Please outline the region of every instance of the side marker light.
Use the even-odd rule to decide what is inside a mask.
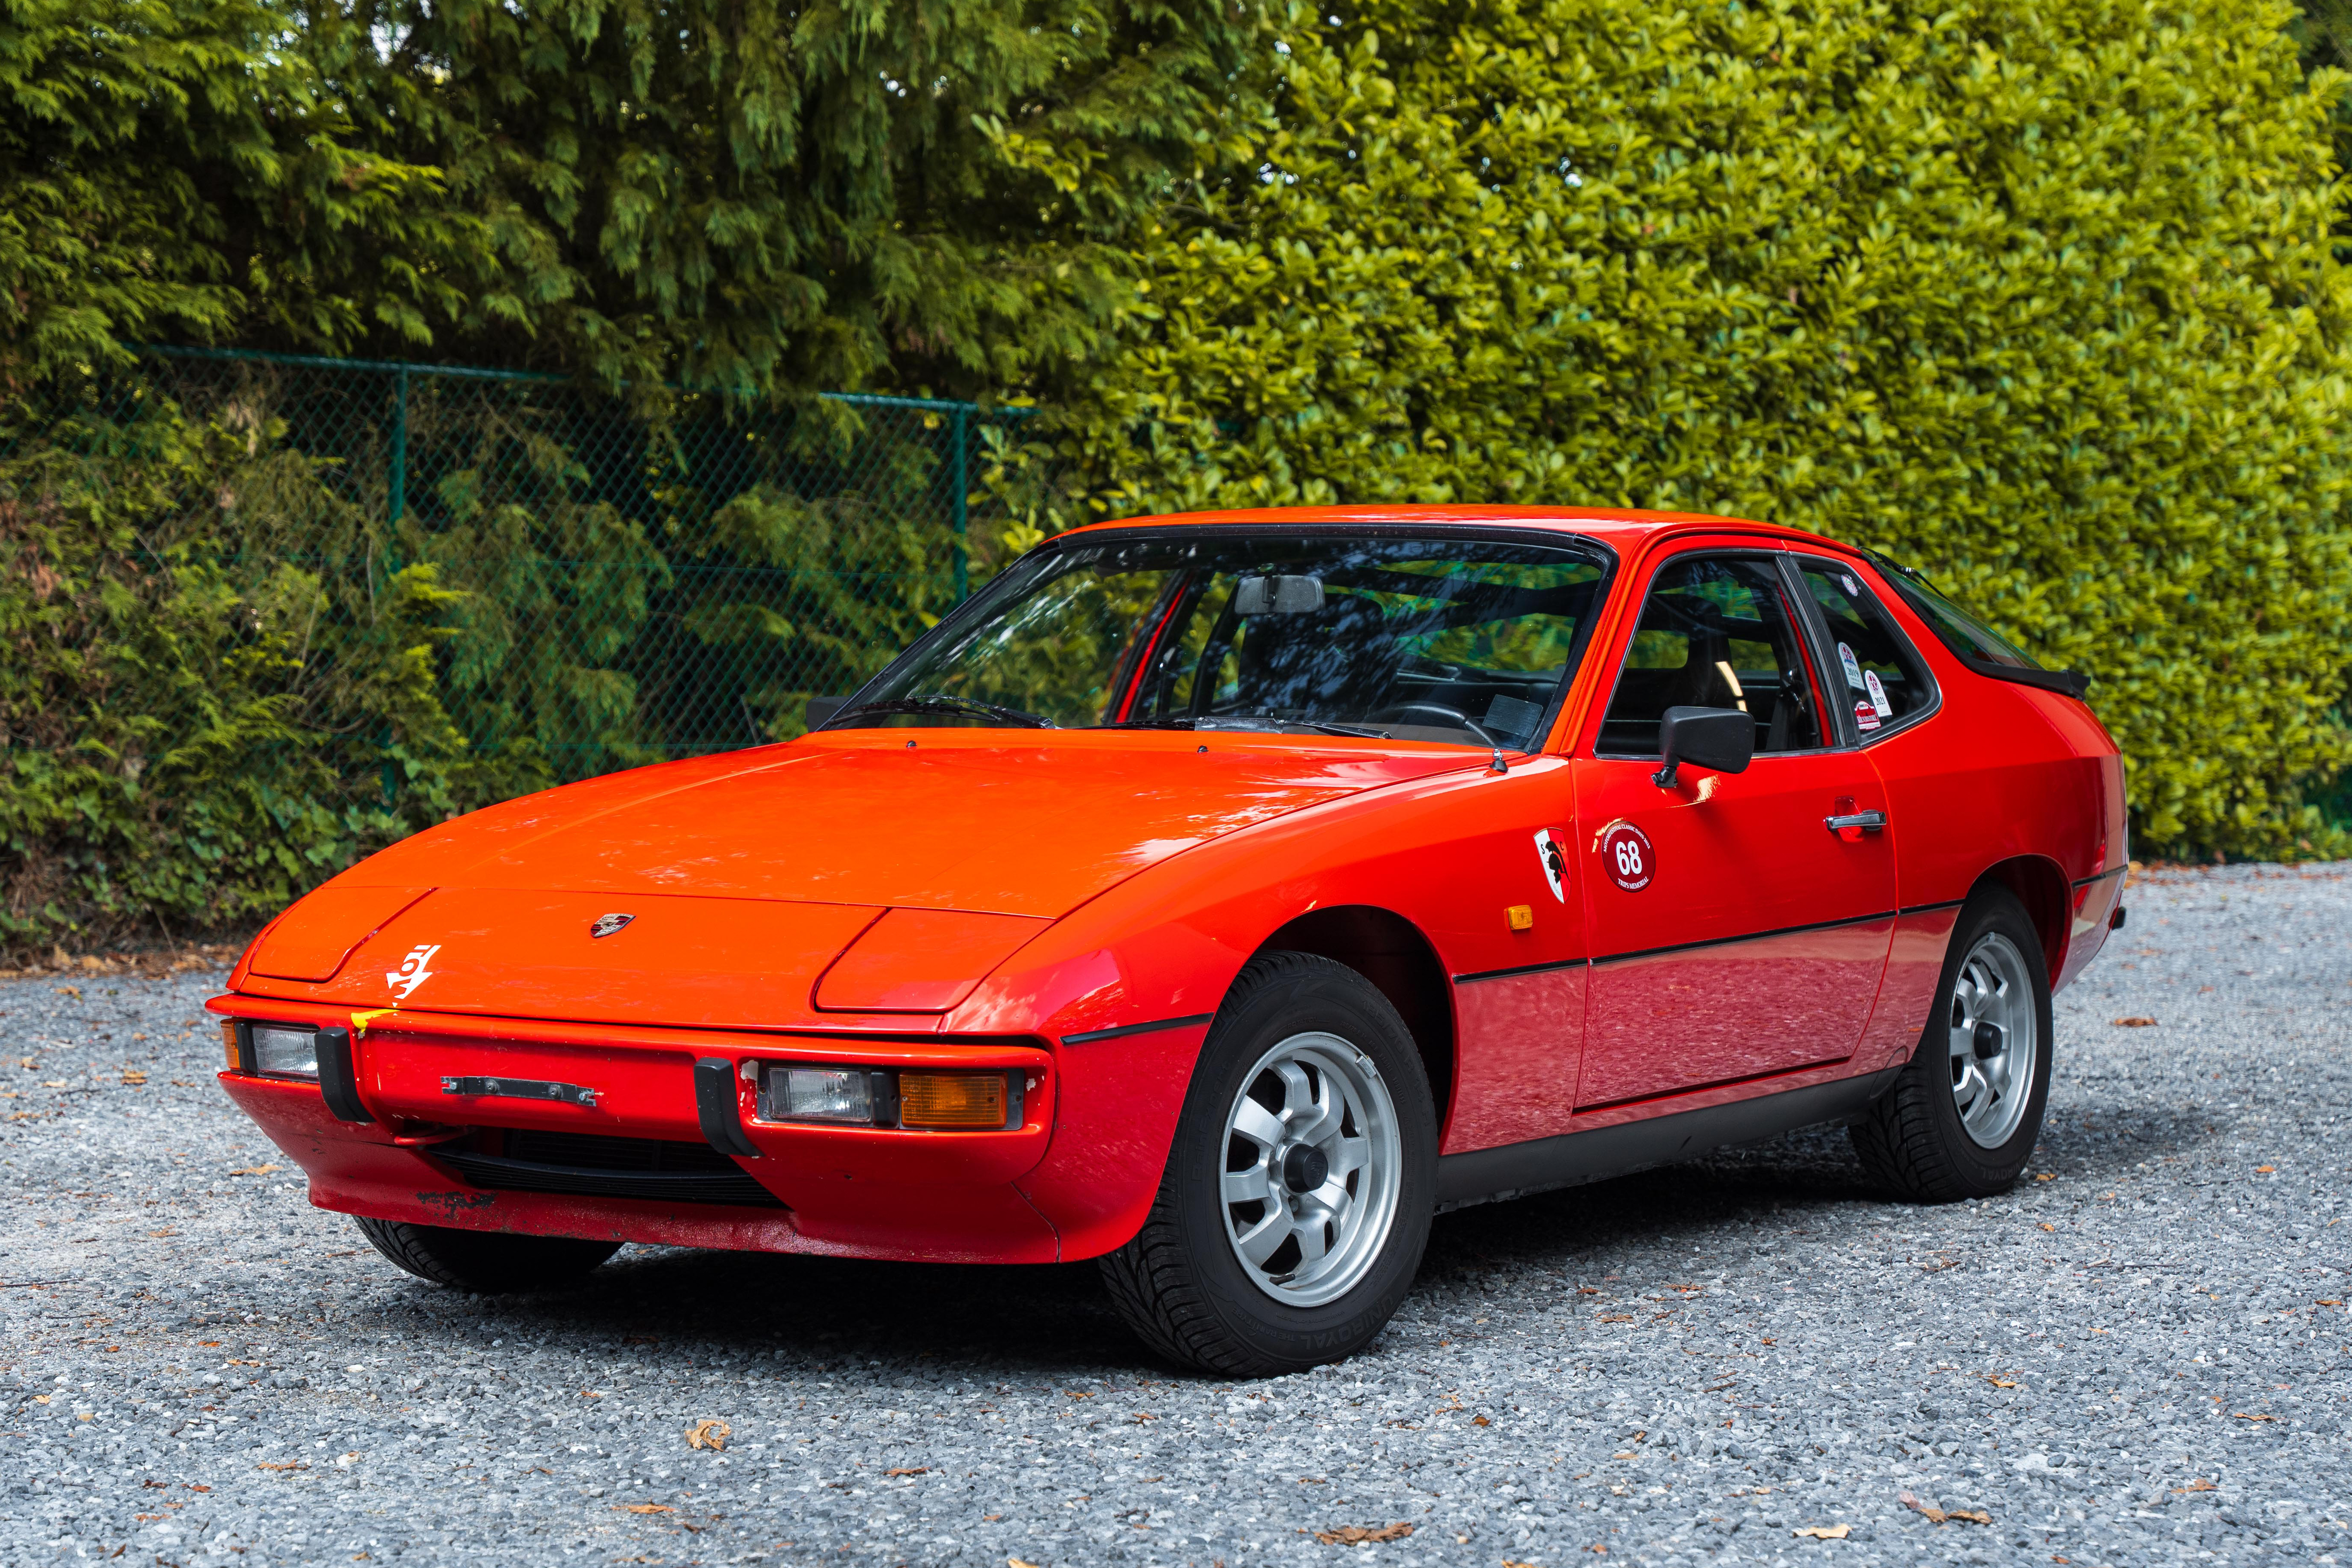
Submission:
[[[1528,905],[1508,906],[1506,911],[1508,927],[1512,931],[1525,931],[1532,929],[1534,923],[1532,907]]]

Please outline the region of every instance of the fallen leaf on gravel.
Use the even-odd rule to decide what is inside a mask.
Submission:
[[[288,1471],[306,1469],[310,1467],[306,1464],[295,1460],[282,1463],[275,1463],[262,1462],[256,1467],[260,1469],[274,1471]]]
[[[2033,1179],[2037,1182],[2048,1182],[2055,1179],[2055,1173],[2038,1173]]]
[[[274,1173],[281,1170],[281,1166],[273,1163],[229,1171],[225,1173],[233,1176],[260,1176]]]
[[[1008,1568],[1040,1568],[1038,1565],[1015,1557],[1010,1557],[1006,1560]]]
[[[122,1083],[127,1086],[143,1086],[147,1081],[146,1075],[142,1072],[132,1070],[125,1070],[121,1077]]]
[[[2340,1300],[2333,1299],[2319,1299],[2315,1301],[2315,1305],[2329,1307],[2341,1307],[2343,1303]]]
[[[175,1229],[167,1228],[148,1231],[148,1235],[152,1237],[168,1237],[178,1234]]]
[[[1850,1526],[1843,1523],[1824,1527],[1817,1526],[1799,1527],[1792,1530],[1792,1535],[1800,1537],[1810,1537],[1823,1540],[1845,1540],[1851,1533]]]
[[[2039,1228],[2045,1232],[2054,1232],[2055,1227],[2053,1224],[2044,1222],[2040,1224]]]
[[[1625,1315],[1605,1314],[1599,1317],[1598,1321],[1601,1322],[1631,1322],[1634,1321],[1631,1314]]]
[[[1408,1522],[1400,1521],[1380,1529],[1375,1529],[1349,1525],[1317,1532],[1316,1539],[1322,1544],[1346,1544],[1381,1543],[1403,1539],[1413,1534],[1415,1527]]]
[[[1487,1416],[1481,1415],[1473,1417],[1473,1425],[1483,1427],[1491,1426],[1491,1421]]]
[[[2218,1489],[2216,1484],[2212,1480],[2202,1478],[2193,1479],[2184,1487],[2172,1489],[2175,1494],[2210,1492]]]
[[[2257,1422],[2273,1422],[2277,1419],[2273,1415],[2236,1413],[2233,1418]]]
[[[2274,1173],[2275,1170],[2274,1166],[2265,1164],[2256,1167],[2257,1173]]]
[[[886,1477],[892,1478],[919,1476],[929,1472],[929,1467],[891,1468],[886,1471]]]
[[[1913,1508],[1932,1522],[1939,1524],[1956,1521],[1988,1525],[1992,1522],[1991,1516],[1986,1510],[1945,1510],[1921,1502],[1914,1494],[1905,1490],[1897,1500],[1906,1506]]]
[[[2114,1026],[2131,1027],[2156,1026],[2157,1020],[2149,1016],[2133,1016],[2113,1019]]]
[[[1984,1374],[1990,1384],[1996,1387],[2006,1389],[2015,1389],[2019,1384],[2012,1379],[2005,1378],[1996,1374]]]
[[[731,1434],[731,1427],[727,1422],[706,1418],[697,1421],[685,1434],[688,1447],[723,1452],[727,1437]]]
[[[619,1505],[614,1510],[646,1515],[674,1512],[675,1509],[669,1506],[647,1503]]]

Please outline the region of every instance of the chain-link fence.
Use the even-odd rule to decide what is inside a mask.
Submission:
[[[508,372],[161,347],[142,353],[140,374],[100,382],[83,406],[110,432],[166,410],[179,422],[296,459],[316,495],[244,545],[276,552],[327,584],[326,601],[362,606],[407,568],[427,567],[439,623],[433,658],[441,700],[478,757],[533,748],[542,776],[569,779],[663,758],[737,748],[799,733],[808,696],[848,691],[961,599],[998,563],[1006,521],[1033,503],[1051,477],[1018,438],[1030,411],[920,399],[833,394],[785,411],[668,392],[647,399],[607,398],[557,378]]]

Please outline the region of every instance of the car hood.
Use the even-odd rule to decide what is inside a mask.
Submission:
[[[1483,763],[1483,754],[1451,746],[1333,744],[1315,738],[1174,732],[1076,732],[1013,740],[1001,731],[879,730],[824,734],[784,745],[608,776],[509,803],[424,832],[372,858],[295,906],[256,946],[252,989],[360,1005],[405,1005],[546,1016],[581,1016],[577,985],[593,970],[602,1016],[680,1023],[781,1022],[806,1015],[818,974],[887,909],[1015,918],[958,947],[983,973],[1034,930],[1143,868],[1230,832],[1343,795]],[[591,947],[586,927],[607,911],[640,914],[647,929]],[[419,947],[436,946],[430,988],[399,994],[400,961]],[[745,984],[769,998],[744,1016]]]

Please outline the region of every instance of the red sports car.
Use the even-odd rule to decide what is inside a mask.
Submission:
[[[1909,572],[1801,531],[1702,516],[1538,509],[1314,509],[1144,519],[1065,533],[1021,559],[796,742],[591,779],[420,833],[323,885],[257,938],[222,995],[230,1095],[392,1260],[426,1279],[480,1290],[547,1286],[594,1268],[624,1242],[992,1263],[1099,1258],[1112,1297],[1157,1351],[1228,1375],[1299,1369],[1363,1346],[1410,1288],[1435,1211],[1660,1164],[1805,1125],[1842,1121],[1877,1181],[1927,1202],[1998,1192],[2019,1175],[2039,1134],[2053,1058],[2051,1000],[2118,924],[2127,843],[2121,760],[2074,675],[2043,669]]]

